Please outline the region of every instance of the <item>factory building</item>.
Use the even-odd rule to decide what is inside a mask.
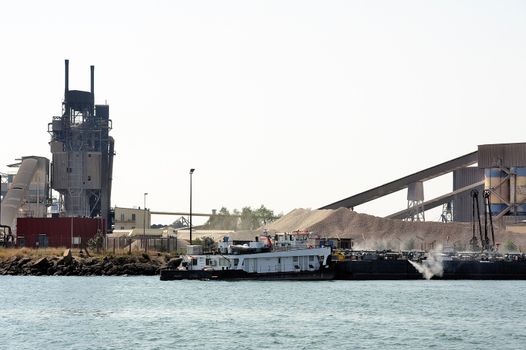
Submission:
[[[114,230],[130,230],[142,228],[150,228],[151,224],[151,215],[150,210],[146,210],[139,208],[129,208],[115,207],[114,210],[115,213],[114,218]]]
[[[0,239],[0,244],[7,246],[62,246],[71,247],[84,244],[98,233],[105,233],[112,223],[112,212],[110,208],[112,175],[114,150],[114,139],[108,134],[112,127],[108,105],[96,105],[94,90],[94,66],[90,66],[91,78],[91,91],[69,90],[69,61],[65,60],[65,84],[62,114],[54,117],[48,125],[48,131],[51,136],[49,144],[52,155],[51,166],[48,159],[41,157],[23,157],[20,163],[16,164],[18,168],[17,174],[7,176],[1,188],[2,192]],[[51,216],[47,208],[52,205],[50,188],[58,192],[61,197],[54,203],[59,205]]]
[[[48,131],[51,136],[50,146],[52,157],[51,185],[53,189],[59,192],[62,199],[63,206],[62,210],[66,216],[83,217],[100,217],[105,219],[108,225],[111,225],[110,205],[114,147],[114,140],[109,134],[113,124],[109,118],[109,105],[95,105],[94,80],[94,66],[91,66],[91,91],[69,90],[69,61],[65,60],[65,88],[62,115],[54,117],[52,122],[48,124]]]

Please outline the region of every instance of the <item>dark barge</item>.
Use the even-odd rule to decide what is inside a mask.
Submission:
[[[522,253],[511,254],[483,253],[465,252],[467,253],[431,254],[420,252],[359,251],[352,251],[345,255],[341,253],[333,256],[333,268],[335,272],[335,279],[344,280],[406,280],[427,278],[436,279],[507,280],[526,280],[526,255]]]

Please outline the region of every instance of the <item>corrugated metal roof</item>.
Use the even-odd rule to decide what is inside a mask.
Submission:
[[[475,183],[482,181],[484,178],[484,170],[477,167],[467,167],[453,171],[453,190],[457,190]],[[460,222],[470,222],[472,219],[472,200],[470,191],[458,195],[453,200],[453,220]],[[483,208],[482,195],[479,195],[479,208]],[[484,185],[482,185],[475,188],[482,194]]]
[[[506,144],[494,144],[478,145],[478,166],[481,168],[506,167],[521,166],[526,166],[526,143],[510,143]]]

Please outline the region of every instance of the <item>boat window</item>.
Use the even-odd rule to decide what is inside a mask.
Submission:
[[[294,256],[293,258],[293,262],[298,262],[298,256]]]
[[[237,266],[239,262],[239,260],[240,259],[236,258],[234,260],[234,265]]]
[[[309,256],[309,261],[314,261],[314,256]]]
[[[192,261],[192,265],[197,265],[197,259],[193,258]]]

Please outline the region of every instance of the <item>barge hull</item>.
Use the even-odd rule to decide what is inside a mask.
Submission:
[[[431,278],[448,280],[459,279],[482,280],[526,280],[526,261],[442,261],[443,271],[441,276],[436,275]],[[337,262],[334,267],[335,271],[335,279],[344,280],[400,280],[423,279],[424,277],[410,264],[408,260],[373,260],[369,261],[351,261]]]
[[[211,271],[201,270],[161,270],[160,275],[160,280],[224,280],[228,281],[249,280],[276,280],[299,281],[333,280],[335,276],[334,271],[326,269],[327,270],[313,271],[265,273],[249,273],[242,270],[215,270]]]
[[[443,264],[444,272],[442,276],[436,278],[447,279],[459,279],[494,280],[526,280],[526,261],[444,261]]]
[[[356,261],[349,261],[337,262],[334,267],[335,271],[335,279],[344,280],[400,280],[423,279],[422,274],[417,271],[407,260],[360,260]]]

